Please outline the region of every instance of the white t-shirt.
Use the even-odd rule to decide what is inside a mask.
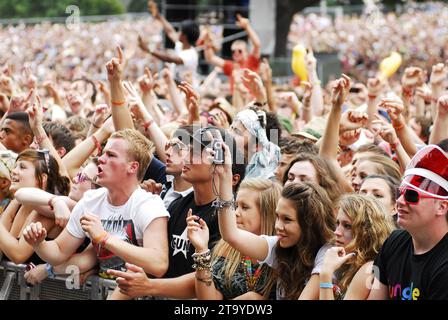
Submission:
[[[67,226],[67,230],[72,236],[82,239],[86,237],[86,233],[81,229],[80,219],[83,214],[88,213],[100,217],[104,229],[114,236],[118,237],[131,243],[130,239],[135,231],[135,239],[138,245],[142,247],[143,241],[143,234],[149,224],[155,219],[161,217],[169,217],[169,214],[165,207],[163,202],[159,196],[149,193],[138,187],[124,205],[120,206],[112,206],[107,199],[108,191],[105,187],[95,190],[90,190],[85,193],[81,200],[77,203],[72,212]]]
[[[185,197],[193,191],[193,187],[181,192],[174,190],[174,183],[173,185],[174,177],[171,175],[166,175],[166,180],[171,183],[171,187],[167,190],[164,198],[163,199],[164,204],[167,209],[171,203],[181,197]]]
[[[274,236],[262,235],[260,236],[265,239],[267,241],[268,245],[268,253],[266,259],[260,262],[262,263],[266,263],[269,267],[274,268],[276,267],[276,256],[275,251],[274,249],[278,241],[278,236]]]
[[[197,72],[198,62],[198,54],[196,50],[193,46],[188,49],[183,50],[183,44],[179,41],[175,43],[175,50],[176,54],[180,57],[184,64],[179,65],[175,65],[175,79],[180,81],[183,77],[183,75],[186,71],[190,71],[192,73],[193,85],[196,89],[198,87],[199,83]]]
[[[316,274],[320,274],[321,266],[322,266],[325,255],[328,249],[332,248],[332,245],[330,244],[326,244],[320,248],[316,256],[314,261],[314,265],[311,275]]]

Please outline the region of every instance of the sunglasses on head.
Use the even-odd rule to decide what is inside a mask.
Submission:
[[[186,145],[180,141],[170,140],[172,141],[167,141],[165,145],[165,151],[167,151],[171,148],[172,148],[177,152],[179,152],[183,150],[187,150],[189,149],[187,145]]]
[[[76,175],[75,180],[77,183],[81,183],[87,181],[93,183],[94,183],[93,179],[88,177],[88,176],[81,172],[78,172]]]
[[[46,168],[46,172],[49,174],[50,161],[50,157],[49,150],[47,149],[38,149],[40,150],[35,150],[41,155],[42,155],[45,162]]]
[[[83,173],[82,172],[78,172],[75,177],[74,180],[75,183],[82,183],[86,181],[90,182],[92,184],[91,188],[94,189],[101,188],[101,186],[97,184],[94,180]]]
[[[404,199],[407,204],[416,205],[417,205],[422,198],[439,199],[440,201],[440,197],[429,195],[412,188],[408,186],[403,186],[399,188],[398,199],[402,194],[404,197]]]

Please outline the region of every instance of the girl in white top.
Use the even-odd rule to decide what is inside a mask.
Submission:
[[[311,275],[316,255],[320,248],[332,238],[332,232],[335,228],[335,217],[332,210],[332,205],[324,189],[317,185],[308,183],[300,184],[293,183],[285,188],[283,190],[276,209],[276,217],[275,226],[276,236],[256,235],[238,228],[236,222],[235,212],[228,205],[219,210],[219,224],[222,238],[238,251],[253,258],[266,263],[276,269],[278,277],[277,292],[277,299],[299,299],[306,282]],[[228,201],[232,199],[232,190],[231,158],[228,146],[223,143],[225,152],[225,164],[217,165],[215,169],[219,176],[219,198],[223,201]]]

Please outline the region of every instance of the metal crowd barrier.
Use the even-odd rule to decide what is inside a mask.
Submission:
[[[113,291],[116,286],[116,282],[112,280],[104,279],[94,275],[89,276],[82,286],[81,284],[79,289],[69,289],[67,285],[67,277],[59,276],[53,279],[48,278],[38,285],[31,286],[25,282],[24,276],[26,265],[17,265],[8,261],[0,261],[0,300],[105,300]]]

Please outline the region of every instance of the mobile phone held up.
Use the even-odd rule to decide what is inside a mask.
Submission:
[[[213,140],[212,145],[212,149],[214,152],[214,156],[213,163],[216,164],[223,164],[224,162],[224,151],[223,147],[222,142],[217,140]]]

